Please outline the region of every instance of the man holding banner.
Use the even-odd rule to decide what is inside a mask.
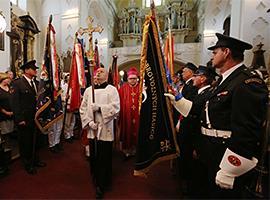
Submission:
[[[85,91],[81,105],[80,110],[81,119],[82,123],[82,128],[87,129],[87,136],[90,140],[90,165],[95,169],[90,170],[94,172],[93,176],[95,180],[96,188],[96,198],[102,198],[105,189],[111,185],[112,171],[112,147],[114,139],[114,126],[113,122],[115,118],[118,114],[120,110],[120,101],[117,89],[113,86],[107,83],[108,73],[105,68],[98,68],[96,72],[97,79],[98,83],[93,90],[92,86],[88,87]]]

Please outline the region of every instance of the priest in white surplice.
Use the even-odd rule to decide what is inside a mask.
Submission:
[[[92,86],[86,89],[85,91],[80,109],[81,120],[82,122],[82,127],[88,131],[88,135],[87,135],[90,140],[90,162],[91,170],[94,180],[96,184],[96,198],[102,198],[104,191],[108,186],[109,188],[111,183],[112,169],[112,149],[114,137],[114,129],[113,120],[118,114],[120,110],[120,101],[117,89],[113,86],[107,83],[108,73],[104,68],[98,68],[96,74],[98,83],[95,87],[94,91],[95,97],[95,101],[93,104],[92,97]]]

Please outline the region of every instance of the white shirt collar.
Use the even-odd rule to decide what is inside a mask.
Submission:
[[[244,64],[242,62],[229,69],[222,74],[222,80],[219,85],[223,82],[224,82],[225,79],[238,68]]]
[[[24,77],[29,83],[30,84],[32,79],[29,78],[25,75],[23,75]]]
[[[193,79],[192,78],[192,77],[188,79],[185,83],[186,84]]]
[[[37,93],[37,87],[35,83],[34,78],[32,79],[28,78],[27,76],[23,75],[28,82],[30,86],[32,86],[31,81],[33,81],[33,84],[35,92]]]
[[[206,89],[210,87],[210,85],[207,85],[199,89],[198,90],[198,94],[199,94]]]

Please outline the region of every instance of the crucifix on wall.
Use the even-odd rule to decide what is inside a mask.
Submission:
[[[100,33],[102,32],[104,28],[100,25],[97,25],[95,28],[93,25],[94,18],[91,16],[90,15],[87,19],[87,22],[88,26],[89,27],[85,28],[80,27],[78,31],[79,34],[82,35],[85,33],[87,33],[89,36],[89,50],[86,52],[88,60],[93,60],[94,56],[93,39],[93,34],[94,32],[98,32]]]

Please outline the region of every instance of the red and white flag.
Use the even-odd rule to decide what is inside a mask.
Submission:
[[[81,88],[85,88],[86,86],[85,74],[84,67],[83,57],[82,52],[82,48],[80,43],[76,42],[74,45],[74,49],[73,49],[71,66],[70,73],[69,86],[68,84],[69,90],[70,100],[69,107],[69,111],[71,111],[71,112],[76,110],[79,109],[81,102]]]

